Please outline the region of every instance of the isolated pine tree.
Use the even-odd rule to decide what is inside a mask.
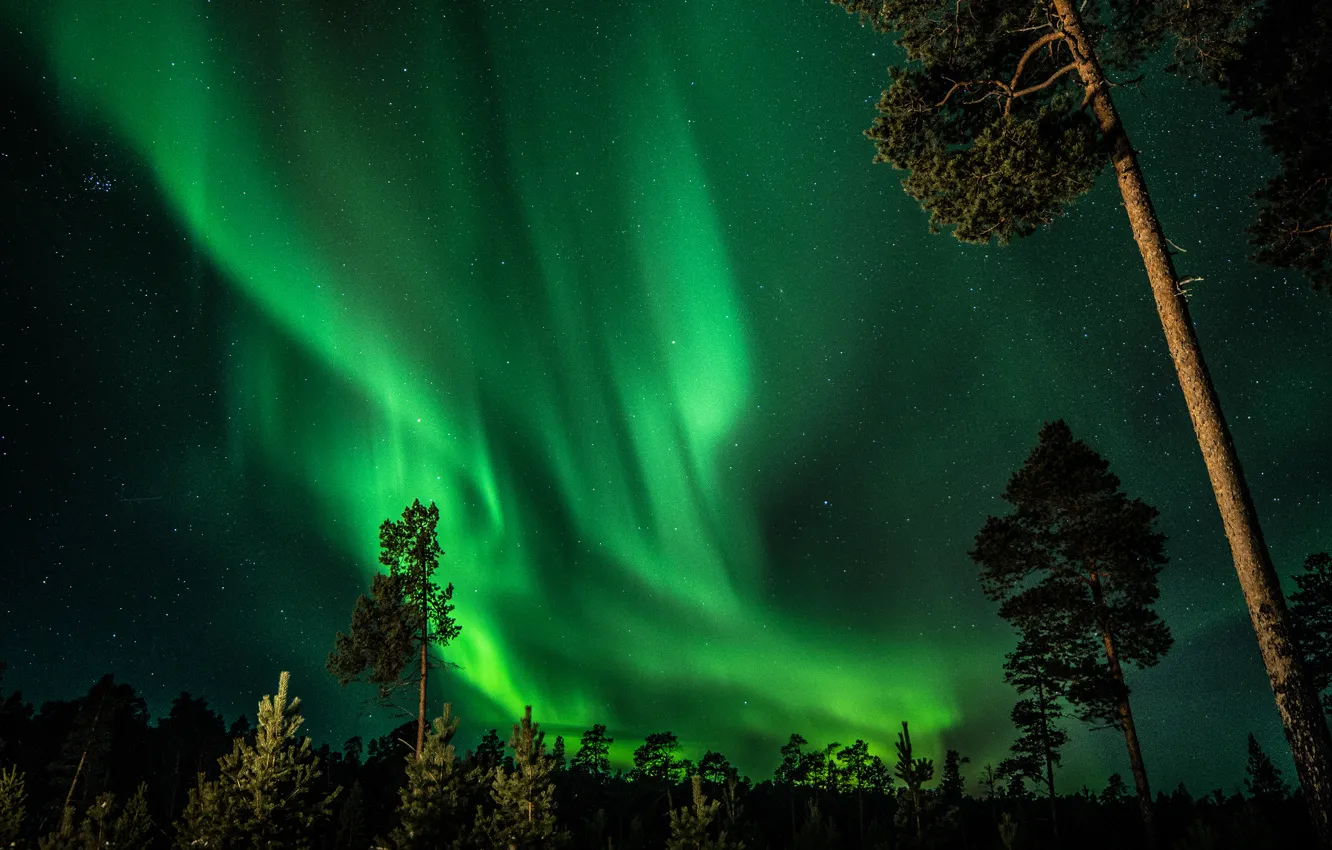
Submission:
[[[708,799],[703,791],[701,777],[696,774],[691,778],[692,805],[670,812],[670,837],[666,846],[668,850],[742,850],[744,843],[729,840],[725,831],[714,828],[720,806],[718,801]]]
[[[408,757],[406,769],[407,780],[399,795],[398,824],[389,835],[389,844],[395,850],[430,850],[448,846],[462,834],[464,805],[459,767],[456,762],[456,753],[451,741],[459,722],[452,716],[451,705],[446,704],[441,717],[435,718],[420,757]]]
[[[607,735],[607,727],[602,724],[595,724],[592,728],[583,733],[578,751],[573,757],[570,764],[570,771],[604,782],[610,775],[609,747],[615,740]]]
[[[1332,849],[1332,738],[1293,643],[1280,582],[1264,540],[1258,517],[1189,313],[1187,284],[1174,268],[1173,251],[1156,214],[1138,158],[1114,103],[1112,74],[1155,69],[1143,60],[1172,48],[1170,67],[1214,78],[1226,76],[1259,4],[1245,0],[992,0],[834,0],[881,32],[896,34],[906,61],[889,69],[891,83],[878,103],[879,116],[866,134],[877,146],[877,159],[907,172],[903,188],[929,212],[932,230],[948,226],[960,241],[1004,243],[1054,220],[1068,204],[1087,191],[1108,163],[1112,166],[1218,506],[1235,567],[1321,846]],[[1293,226],[1326,245],[1332,224],[1314,214]],[[1299,38],[1309,5],[1290,3],[1284,24],[1287,38]],[[1304,175],[1327,174],[1323,133],[1305,133],[1316,167]],[[1308,76],[1304,89],[1329,97],[1322,77],[1305,74],[1299,63],[1322,62],[1290,52],[1297,74]],[[1329,187],[1306,178],[1293,185],[1295,191],[1318,192],[1325,213]],[[1289,82],[1278,74],[1261,94],[1275,98]],[[1259,48],[1282,54],[1284,41]],[[1322,50],[1319,41],[1310,41],[1306,53]]]
[[[1250,732],[1247,743],[1247,756],[1244,785],[1246,792],[1256,801],[1264,805],[1279,802],[1289,797],[1289,789],[1282,777],[1281,772],[1264,751],[1254,735]]]
[[[895,746],[898,756],[894,771],[905,787],[900,793],[896,817],[899,827],[910,823],[914,825],[916,845],[920,846],[924,840],[924,828],[926,815],[933,807],[933,795],[923,787],[934,778],[934,765],[932,759],[915,756],[909,734],[908,723],[904,721]]]
[[[1316,688],[1320,694],[1324,711],[1332,713],[1332,558],[1326,551],[1310,555],[1304,562],[1304,572],[1295,577],[1297,589],[1290,597],[1290,609],[1296,641]]]
[[[296,738],[302,722],[299,697],[288,700],[289,672],[280,674],[278,694],[261,699],[254,743],[237,738],[230,753],[219,759],[220,775],[215,782],[201,776],[190,797],[177,832],[177,847],[271,850],[303,850],[310,847],[315,826],[327,818],[340,788],[325,796],[318,791],[321,767],[308,738]]]
[[[1055,648],[1043,631],[1035,629],[1021,638],[1016,649],[1006,657],[1005,678],[1022,696],[1011,711],[1011,719],[1021,734],[1011,747],[1012,756],[1003,760],[998,769],[1001,775],[1017,781],[1028,780],[1042,784],[1049,801],[1052,831],[1058,841],[1058,823],[1054,771],[1061,763],[1061,751],[1068,741],[1067,732],[1057,724],[1063,717],[1062,699],[1070,676],[1066,668],[1060,664]]]
[[[18,770],[17,765],[6,769],[0,769],[0,848],[15,846],[21,832],[26,812],[27,796],[24,776]]]
[[[1158,597],[1157,576],[1166,559],[1163,552],[1165,537],[1155,529],[1157,511],[1140,500],[1126,497],[1104,459],[1082,442],[1074,439],[1066,424],[1059,420],[1042,427],[1038,444],[1009,482],[1002,497],[1015,507],[1011,515],[988,518],[970,555],[980,567],[981,586],[988,597],[1001,603],[999,613],[1050,658],[1057,658],[1063,692],[1085,721],[1122,729],[1149,844],[1155,843],[1155,827],[1149,783],[1123,671],[1125,663],[1142,668],[1155,665],[1174,642],[1167,627],[1151,607]]]
[[[401,521],[385,520],[380,529],[380,563],[389,569],[389,575],[378,574],[373,578],[370,596],[359,596],[355,605],[349,634],[338,633],[325,666],[344,685],[363,680],[376,685],[381,700],[387,703],[398,689],[416,687],[418,704],[415,754],[420,758],[428,724],[426,712],[428,672],[433,668],[429,653],[430,646],[444,647],[461,632],[452,615],[452,583],[441,589],[433,580],[442,552],[435,533],[440,511],[433,503],[427,508],[416,500],[404,510]]]
[[[495,768],[491,795],[495,809],[491,812],[477,811],[477,834],[485,837],[491,850],[526,850],[530,848],[550,848],[563,846],[569,838],[556,821],[553,781],[554,762],[545,752],[544,734],[532,720],[531,706],[527,706],[523,718],[514,726],[509,746],[513,751],[513,770],[508,770],[502,765]]]

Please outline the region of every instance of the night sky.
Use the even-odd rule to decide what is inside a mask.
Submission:
[[[1110,460],[1128,492],[1158,507],[1170,554],[1159,607],[1177,642],[1159,668],[1129,674],[1147,765],[1156,789],[1237,787],[1250,730],[1286,765],[1279,725],[1199,454],[1111,175],[1055,224],[1008,248],[965,246],[936,235],[863,136],[896,49],[823,2],[454,3],[22,0],[0,10],[0,185],[4,194],[0,255],[0,656],[11,664],[4,684],[36,701],[77,696],[107,670],[135,685],[159,714],[186,688],[231,717],[252,707],[288,668],[316,741],[380,734],[399,721],[323,672],[324,659],[376,565],[377,525],[416,498],[435,501],[462,634],[445,656],[461,666],[432,685],[432,704],[453,700],[466,739],[513,722],[526,702],[551,735],[607,723],[623,758],[647,732],[672,729],[694,759],[711,746],[764,778],[793,730],[819,745],[862,737],[886,757],[901,719],[929,755],[955,746],[979,765],[1000,759],[1014,737],[1000,664],[1016,641],[982,594],[966,550],[1045,420],[1061,418]],[[1190,304],[1278,566],[1288,578],[1310,552],[1332,547],[1332,305],[1299,279],[1249,263],[1243,231],[1273,161],[1215,93],[1152,74],[1143,88],[1116,91],[1183,274],[1201,276]],[[1064,788],[1128,771],[1121,736],[1073,724]]]

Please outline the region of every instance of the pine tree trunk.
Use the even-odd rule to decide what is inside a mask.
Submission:
[[[1158,842],[1152,801],[1148,779],[1132,712],[1127,687],[1124,682],[1122,668],[1110,629],[1103,626],[1102,637],[1107,659],[1117,696],[1119,721],[1125,740],[1143,822],[1146,848],[1155,848]],[[1104,595],[1094,573],[1091,580],[1096,603],[1099,608],[1105,609]]]
[[[1111,156],[1131,227],[1146,268],[1163,329],[1210,478],[1239,579],[1320,846],[1332,849],[1332,741],[1317,696],[1293,645],[1284,596],[1264,540],[1234,445],[1199,347],[1163,232],[1154,212],[1142,172],[1116,110],[1094,49],[1084,34],[1074,0],[1053,0],[1101,131],[1111,150]]]
[[[418,761],[422,756],[426,724],[429,628],[428,610],[426,608],[428,597],[423,589],[422,598],[422,616],[420,658],[420,674],[418,712],[418,723],[415,756]],[[423,577],[423,587],[428,587],[428,577]]]

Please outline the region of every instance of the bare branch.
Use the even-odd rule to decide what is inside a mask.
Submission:
[[[1071,62],[1059,69],[1043,82],[1037,85],[1012,93],[1011,96],[1014,99],[1027,95],[1043,89],[1051,85],[1059,78],[1070,71],[1077,69],[1077,62]]]
[[[1056,31],[1045,34],[1030,45],[1019,60],[1012,78],[1009,84],[1010,90],[1016,87],[1029,61],[1042,47],[1055,41],[1062,41],[1065,37],[1062,31]]]

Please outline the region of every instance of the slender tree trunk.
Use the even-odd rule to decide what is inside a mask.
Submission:
[[[1053,767],[1053,754],[1049,739],[1049,722],[1047,712],[1048,703],[1045,696],[1044,682],[1038,676],[1037,681],[1037,694],[1041,720],[1041,737],[1046,773],[1046,782],[1050,807],[1052,831],[1056,846],[1059,844],[1059,831]]]
[[[428,576],[423,576],[421,641],[420,652],[420,674],[418,712],[418,724],[415,754],[417,761],[422,757],[426,725],[429,629],[429,613],[427,609],[428,597],[426,590],[428,586]]]
[[[1332,848],[1332,740],[1314,688],[1293,645],[1285,601],[1220,404],[1206,368],[1163,232],[1153,209],[1144,178],[1112,100],[1096,54],[1082,30],[1075,0],[1052,0],[1101,131],[1111,150],[1111,156],[1131,227],[1146,268],[1163,329],[1210,478],[1234,562],[1310,814],[1322,848]]]
[[[1125,740],[1144,826],[1145,843],[1148,848],[1154,848],[1158,845],[1153,806],[1148,779],[1129,699],[1127,687],[1124,682],[1122,669],[1112,635],[1108,628],[1102,628],[1103,641],[1111,674],[1117,694],[1119,721]],[[1098,607],[1104,607],[1104,597],[1094,575],[1092,581]]]

